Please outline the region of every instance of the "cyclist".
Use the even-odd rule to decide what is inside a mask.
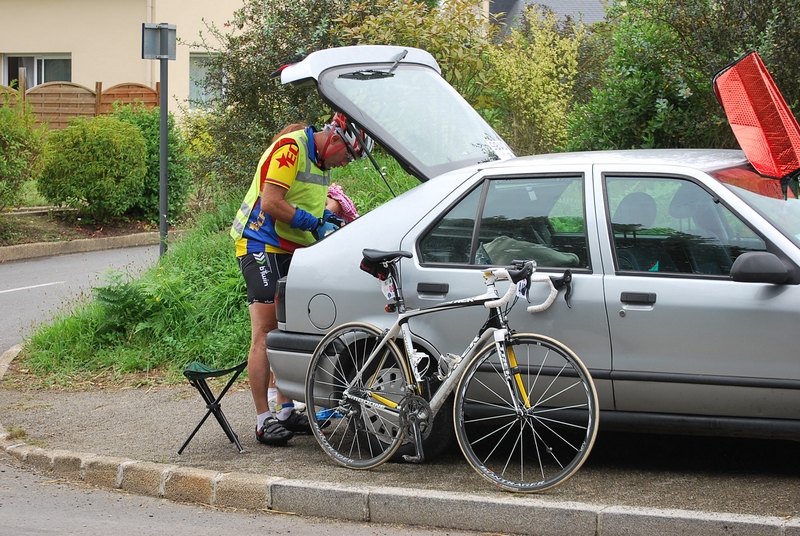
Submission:
[[[236,216],[230,233],[235,241],[237,259],[246,283],[251,325],[251,342],[248,358],[248,375],[257,414],[256,437],[259,442],[270,445],[283,445],[296,433],[310,433],[308,418],[295,410],[293,401],[277,391],[266,350],[266,334],[277,327],[274,298],[278,279],[286,275],[294,250],[311,244],[343,222],[325,211],[331,168],[345,166],[356,157],[362,155],[362,147],[343,114],[338,113],[320,130],[310,126],[282,134],[269,146],[260,159],[252,183]],[[270,399],[276,399],[276,415],[270,407]],[[368,143],[367,138],[361,133],[360,139]]]

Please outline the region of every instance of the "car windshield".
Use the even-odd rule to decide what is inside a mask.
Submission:
[[[319,88],[322,94],[363,128],[372,133],[379,143],[408,167],[408,171],[423,181],[452,170],[479,163],[513,157],[514,153],[469,104],[432,68],[414,64],[402,63],[393,67],[388,64],[349,66],[330,69],[320,75]]]
[[[800,247],[800,201],[789,187],[785,196],[779,180],[762,176],[748,166],[740,166],[717,171],[713,175],[768,220],[785,235],[791,239]]]

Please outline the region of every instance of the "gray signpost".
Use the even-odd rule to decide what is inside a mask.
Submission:
[[[168,186],[167,182],[168,160],[168,60],[176,60],[176,26],[165,23],[154,24],[142,23],[142,59],[160,59],[160,256],[166,252],[168,227]]]

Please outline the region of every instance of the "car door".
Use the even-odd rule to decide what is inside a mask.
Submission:
[[[568,269],[573,273],[571,304],[567,306],[563,291],[551,309],[534,315],[526,312],[527,303],[517,304],[511,315],[512,327],[519,332],[542,333],[562,341],[581,357],[594,374],[600,395],[601,408],[613,408],[613,399],[608,379],[610,355],[597,241],[596,221],[585,214],[595,214],[589,166],[568,168],[555,166],[549,171],[537,168],[537,173],[525,173],[517,169],[480,173],[447,198],[403,238],[402,248],[415,252],[414,258],[402,265],[406,303],[412,307],[423,307],[434,302],[459,299],[481,294],[485,291],[481,272],[488,266],[507,266],[515,259],[536,259],[539,272],[560,276]],[[417,336],[434,344],[440,352],[461,353],[486,318],[487,311],[481,307],[465,309],[427,316],[411,325]],[[536,285],[530,292],[531,303],[543,302],[549,291],[545,285]],[[500,283],[497,288],[502,292],[507,283]]]
[[[601,206],[603,252],[611,257],[606,264],[605,289],[612,348],[612,376],[617,410],[624,411],[772,418],[797,418],[798,391],[786,388],[785,380],[800,380],[800,365],[792,332],[799,319],[800,288],[796,286],[735,282],[728,277],[731,265],[741,253],[768,249],[762,233],[727,206],[712,179],[699,172],[646,174],[596,166],[594,175]]]

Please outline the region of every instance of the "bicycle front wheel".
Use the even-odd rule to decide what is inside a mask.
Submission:
[[[492,343],[477,354],[468,365],[459,382],[454,405],[454,421],[458,442],[467,460],[480,475],[503,489],[516,492],[536,492],[546,490],[567,480],[581,467],[591,451],[597,432],[599,410],[595,386],[585,366],[571,350],[556,340],[537,334],[514,334],[505,346],[507,363],[513,375],[509,382],[505,377],[496,346]]]
[[[311,427],[314,436],[325,452],[341,465],[355,469],[368,469],[376,467],[391,457],[401,445],[404,435],[400,422],[398,406],[408,392],[410,373],[403,357],[394,342],[388,341],[375,353],[384,334],[377,327],[363,323],[348,323],[335,328],[324,337],[315,350],[308,368],[305,387]]]

